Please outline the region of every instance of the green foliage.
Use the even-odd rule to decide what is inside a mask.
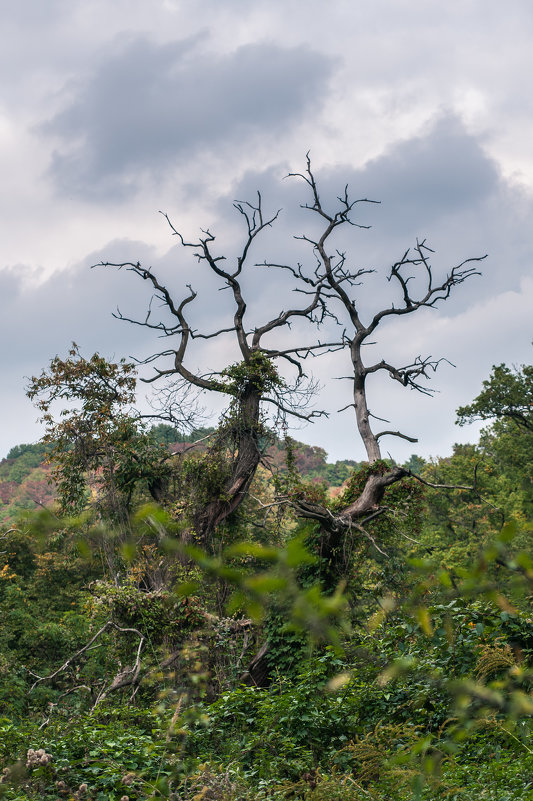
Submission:
[[[189,596],[180,598],[168,591],[160,590],[151,592],[143,591],[130,580],[119,586],[108,583],[101,583],[94,588],[96,608],[106,612],[105,617],[111,619],[120,626],[136,628],[149,639],[152,646],[180,642],[187,632],[195,631],[205,625],[205,618],[199,600]]]
[[[228,761],[238,759],[245,777],[257,779],[295,779],[303,772],[314,767],[318,758],[325,760],[355,732],[361,699],[355,693],[350,699],[345,694],[326,691],[328,682],[344,665],[329,648],[305,662],[301,673],[294,682],[287,681],[282,672],[271,689],[263,690],[252,688],[240,688],[224,694],[208,708],[209,720],[195,725],[186,748],[203,761],[214,752]]]
[[[361,603],[366,595],[373,605],[376,594],[393,590],[400,591],[405,578],[405,544],[420,534],[425,503],[425,489],[418,481],[410,480],[395,483],[387,489],[386,504],[382,512],[372,524],[372,536],[357,537],[357,522],[351,535],[341,529],[336,533],[324,532],[318,524],[307,521],[299,524],[297,530],[303,534],[310,551],[318,557],[315,566],[307,567],[300,573],[303,586],[309,586],[316,582],[327,592],[333,592],[341,581],[348,581],[348,593]],[[353,472],[341,491],[331,498],[326,485],[302,481],[298,476],[293,477],[288,497],[320,505],[333,514],[339,514],[360,497],[370,477],[374,475],[382,475],[390,469],[390,464],[383,460],[370,464],[363,464]]]
[[[169,453],[144,431],[129,409],[135,398],[136,379],[134,366],[123,359],[118,363],[110,363],[96,353],[88,360],[80,355],[77,345],[73,343],[67,359],[53,358],[48,369],[30,380],[28,396],[35,401],[46,427],[44,442],[48,444],[51,459],[54,465],[53,474],[57,484],[62,510],[68,513],[78,513],[86,507],[89,493],[87,474],[90,470],[99,477],[94,482],[100,485],[97,501],[105,515],[121,523],[127,514],[134,490],[141,481],[146,480],[149,488],[161,483],[168,476],[167,459]],[[53,411],[57,403],[63,404],[56,421]]]
[[[361,465],[353,460],[345,460],[328,463],[326,450],[317,446],[311,446],[287,436],[282,440],[274,439],[267,452],[276,473],[283,482],[291,475],[307,482],[332,487],[339,487],[350,478],[354,470],[359,469]]]
[[[533,670],[531,526],[528,522],[531,492],[526,467],[533,452],[529,432],[508,418],[497,420],[477,446],[457,446],[449,458],[426,463],[413,455],[407,465],[432,483],[471,485],[472,489],[432,492],[411,479],[387,488],[384,511],[368,524],[369,537],[359,530],[324,533],[317,522],[297,521],[290,511],[272,506],[277,492],[313,500],[335,515],[357,500],[370,477],[390,470],[386,461],[353,469],[336,498],[319,479],[326,455],[320,448],[307,451],[307,483],[299,477],[299,444],[286,441],[287,468],[276,484],[261,472],[238,516],[214,530],[211,542],[199,549],[191,522],[195,512],[214,498],[223,501],[232,455],[232,413],[215,436],[220,448],[188,452],[173,469],[175,506],[169,510],[144,506],[119,529],[95,523],[91,516],[61,521],[47,512],[27,518],[0,535],[0,701],[0,796],[13,801],[66,798],[94,801],[155,798],[230,801],[301,799],[305,801],[451,799],[459,801],[521,799],[533,794]],[[56,368],[79,378],[83,393],[96,373],[103,393],[91,409],[74,410],[79,415],[103,413],[100,444],[111,445],[113,487],[135,504],[148,477],[166,478],[155,470],[161,446],[177,441],[175,430],[165,426],[140,434],[119,404],[108,413],[102,407],[106,384],[121,375],[99,361],[83,365],[76,351]],[[231,367],[223,378],[234,395],[275,380],[259,357],[254,365]],[[267,638],[272,679],[268,688],[243,686],[247,664]],[[7,471],[19,460],[38,459],[31,446],[22,446],[1,465]],[[31,763],[27,749],[43,749],[45,764]],[[137,669],[139,681],[119,684]],[[510,378],[528,379],[525,369]],[[121,632],[108,623],[140,632]]]
[[[6,465],[4,464],[0,474],[4,480],[19,483],[29,474],[44,461],[46,453],[46,445],[43,443],[24,444],[13,447],[6,456],[8,464],[12,459],[14,463]]]
[[[480,447],[486,461],[492,465],[492,470],[499,480],[499,490],[496,501],[504,510],[507,518],[512,517],[518,520],[524,521],[533,519],[533,433],[517,427],[508,420],[497,421],[488,429],[482,432],[480,439]]]
[[[520,429],[533,432],[533,365],[523,365],[518,369],[512,369],[502,364],[493,368],[492,374],[488,380],[483,381],[483,389],[472,403],[457,410],[458,424],[463,425],[474,420],[487,420],[502,419],[509,420]]]
[[[125,795],[132,799],[146,798],[169,773],[172,759],[163,737],[157,738],[158,720],[153,714],[117,709],[111,710],[102,709],[88,716],[83,715],[70,721],[59,719],[49,725],[44,732],[34,725],[15,727],[8,719],[0,720],[0,759],[8,766],[19,760],[20,770],[19,776],[27,793],[14,795],[7,791],[5,798],[32,798],[83,797],[100,801],[117,801]],[[25,768],[27,748],[37,749],[43,747],[53,757],[47,767]],[[87,786],[84,794],[74,796],[82,785]],[[161,764],[165,756],[168,764]]]
[[[206,454],[194,453],[181,459],[177,474],[180,488],[178,505],[183,505],[184,498],[188,498],[189,512],[207,504],[211,498],[222,498],[223,496],[225,482],[230,474],[230,465],[222,448],[210,451]]]
[[[241,397],[250,387],[262,395],[269,392],[274,387],[281,387],[284,383],[277,371],[272,361],[262,349],[256,349],[251,352],[249,358],[228,367],[221,371],[222,381],[220,386],[224,392],[235,397]]]
[[[193,443],[210,435],[216,432],[213,427],[205,427],[197,428],[187,434],[176,427],[164,423],[160,423],[151,427],[149,431],[151,437],[157,444],[169,446],[175,443]]]
[[[16,521],[23,510],[35,509],[36,506],[44,506],[52,502],[56,494],[53,486],[50,481],[50,472],[49,465],[44,461],[46,447],[42,444],[32,446],[21,446],[20,455],[0,461],[0,518],[3,522]],[[10,453],[18,453],[17,448],[13,448]]]
[[[454,797],[468,799],[460,787],[485,748],[498,750],[499,767],[483,778],[495,800],[503,789],[512,794],[525,774],[532,743],[525,706],[529,689],[525,660],[532,633],[528,617],[475,599],[489,564],[499,559],[509,564],[509,532],[484,553],[478,565],[457,576],[462,585],[454,588],[447,573],[428,564],[413,565],[412,591],[404,601],[383,601],[375,616],[351,634],[342,651],[328,644],[308,651],[300,638],[299,671],[293,665],[292,679],[283,663],[270,688],[226,687],[212,702],[199,701],[194,687],[206,681],[202,645],[193,630],[207,621],[190,596],[143,592],[131,583],[103,586],[97,603],[85,607],[92,620],[102,604],[123,624],[145,628],[153,650],[174,638],[191,637],[180,659],[180,678],[159,679],[161,692],[157,713],[121,707],[111,700],[88,716],[74,695],[64,701],[44,729],[38,729],[38,720],[12,725],[26,691],[9,664],[5,670],[14,702],[4,710],[2,756],[5,766],[24,759],[28,748],[43,748],[52,758],[48,765],[28,770],[23,779],[25,796],[5,782],[6,798],[57,798],[58,787],[72,794],[87,783],[87,798],[149,798],[156,785],[165,798],[187,798],[189,790],[219,798],[282,798],[289,792],[308,799],[355,797],[356,791],[382,801],[389,798],[411,799],[413,781],[425,776],[422,798]],[[301,589],[290,573],[313,561],[298,539],[281,550],[256,543],[233,545],[221,561],[197,552],[196,559],[203,570],[233,583],[244,605],[272,607],[272,594],[285,599],[284,613],[301,631],[309,630],[326,642],[331,635],[326,598],[319,597],[316,586]],[[43,664],[58,663],[66,647],[72,652],[81,639],[67,641],[74,619],[64,615],[55,626],[49,616],[32,634],[22,608],[17,648],[40,648]],[[94,681],[107,653],[127,665],[136,643],[114,644],[110,637],[94,661],[79,665],[78,681]],[[44,572],[54,569],[67,541],[50,530],[41,555],[56,554]],[[44,704],[68,686],[66,675],[56,688],[40,689],[35,701]],[[8,580],[8,604],[15,609],[16,581]],[[40,568],[34,560],[25,569],[33,581]],[[157,695],[152,679],[152,694],[145,688],[138,697],[146,700]],[[139,550],[127,568],[133,577]],[[485,595],[498,604],[492,585]],[[58,561],[56,568],[63,572],[69,566]],[[13,617],[8,624],[12,632],[17,626]],[[518,555],[514,563],[527,565]]]
[[[478,451],[480,459],[493,476],[489,490],[488,499],[501,510],[504,519],[531,520],[533,515],[533,484],[531,478],[533,470],[533,366],[529,365],[511,369],[504,365],[494,366],[490,379],[483,382],[483,389],[473,403],[457,410],[459,426],[474,420],[490,420],[492,424],[482,432]]]
[[[426,463],[426,460],[418,455],[412,454],[407,462],[404,463],[403,467],[408,470],[416,474],[420,474],[423,470]]]

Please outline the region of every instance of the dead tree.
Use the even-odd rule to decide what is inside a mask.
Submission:
[[[371,530],[373,522],[390,511],[386,501],[387,490],[406,478],[437,488],[405,468],[383,462],[379,441],[385,436],[393,436],[416,442],[416,438],[396,430],[386,429],[376,432],[372,426],[367,394],[367,377],[382,371],[405,387],[427,394],[433,394],[425,382],[445,359],[417,356],[407,364],[399,366],[383,360],[366,365],[362,349],[369,344],[380,324],[391,318],[407,316],[425,308],[434,308],[449,298],[453,289],[475,275],[480,275],[476,265],[487,256],[466,259],[449,270],[442,279],[436,280],[430,258],[433,252],[424,241],[419,241],[390,267],[386,280],[400,291],[400,303],[387,305],[369,313],[368,320],[356,293],[363,277],[375,271],[369,268],[351,269],[345,253],[331,244],[338,229],[344,226],[367,227],[356,222],[353,217],[355,207],[363,203],[375,203],[367,198],[351,200],[346,185],[335,209],[329,210],[322,202],[308,154],[305,172],[289,174],[304,181],[312,199],[301,206],[323,221],[319,236],[301,235],[295,238],[310,244],[316,261],[312,271],[307,271],[300,265],[264,261],[262,266],[287,271],[300,283],[298,291],[311,294],[318,289],[331,317],[342,327],[341,347],[349,354],[354,401],[345,408],[354,408],[357,428],[372,467],[359,494],[342,508],[335,511],[302,495],[290,500],[298,517],[317,521],[320,531],[312,546],[328,566],[326,584],[323,574],[316,578],[326,591],[333,591],[347,569],[351,550],[346,544],[357,538],[366,538],[377,552],[387,555]],[[253,684],[267,684],[270,668],[268,642],[263,645],[243,678]]]
[[[264,342],[268,336],[288,327],[297,318],[306,320],[314,327],[319,326],[329,313],[322,295],[326,278],[316,278],[312,290],[302,306],[282,311],[260,325],[247,326],[247,306],[242,287],[242,275],[257,237],[277,220],[279,211],[269,217],[264,217],[261,194],[254,203],[236,201],[234,205],[245,223],[246,231],[243,246],[232,267],[225,267],[225,257],[215,252],[215,236],[206,229],[197,241],[187,241],[165,213],[166,220],[184,251],[188,252],[219,279],[221,289],[228,289],[232,296],[234,309],[232,324],[210,332],[198,332],[189,323],[187,313],[198,294],[187,284],[188,293],[178,301],[150,267],[130,262],[119,263],[101,262],[98,266],[128,270],[149,283],[152,290],[152,299],[145,320],[131,319],[118,311],[116,315],[119,319],[150,329],[169,341],[169,347],[157,352],[140,362],[154,366],[154,375],[143,380],[149,383],[165,380],[170,381],[165,390],[165,419],[176,421],[175,405],[180,406],[180,397],[192,387],[200,392],[221,393],[230,399],[229,411],[210,444],[205,458],[221,458],[225,471],[220,483],[211,486],[208,498],[198,504],[192,515],[195,532],[204,544],[208,543],[217,527],[237,510],[244,498],[262,457],[265,432],[263,421],[264,404],[269,404],[280,415],[309,420],[325,412],[308,411],[308,402],[314,388],[302,368],[302,357],[327,350],[335,343],[323,343],[316,338],[312,344],[286,348],[268,347]],[[192,341],[215,339],[227,335],[234,336],[240,359],[236,364],[221,371],[200,375],[187,367],[188,348]],[[282,379],[277,368],[281,359],[295,370],[295,377],[291,384]],[[160,302],[164,314],[155,320],[151,305],[154,298]]]
[[[417,356],[405,365],[394,365],[384,359],[367,365],[362,355],[364,346],[370,343],[379,325],[387,319],[410,315],[424,308],[434,308],[449,298],[453,289],[475,275],[481,275],[476,265],[487,256],[466,259],[449,270],[442,279],[436,280],[430,258],[433,252],[424,241],[417,241],[413,249],[408,249],[390,268],[386,280],[400,290],[401,301],[397,306],[393,303],[370,313],[366,322],[355,292],[364,276],[374,272],[371,268],[350,269],[346,254],[330,245],[335,232],[344,225],[367,229],[353,219],[354,208],[360,204],[377,202],[366,198],[351,200],[346,186],[334,210],[328,210],[322,202],[308,154],[306,169],[303,173],[291,173],[290,176],[304,180],[312,199],[301,206],[324,222],[319,236],[314,238],[306,234],[294,237],[310,244],[316,259],[314,270],[306,274],[301,266],[263,262],[263,266],[289,271],[301,284],[299,291],[311,293],[319,289],[330,314],[343,328],[341,343],[350,356],[352,385],[353,389],[353,403],[341,410],[354,408],[357,428],[371,464],[381,459],[380,439],[385,436],[399,437],[417,443],[415,437],[390,429],[375,432],[371,423],[372,414],[369,408],[367,393],[367,377],[382,371],[405,387],[427,394],[434,391],[425,383],[445,359]],[[360,497],[348,506],[336,520],[325,510],[304,504],[298,510],[306,517],[315,517],[328,527],[348,526],[379,511],[387,487],[409,476],[410,472],[398,467],[394,467],[384,473],[371,475]]]
[[[467,258],[449,271],[441,280],[436,282],[430,259],[433,252],[424,241],[417,241],[413,249],[408,249],[390,268],[387,281],[400,289],[401,305],[391,304],[372,313],[366,324],[354,294],[362,276],[372,273],[373,269],[364,268],[353,271],[347,266],[346,254],[337,250],[332,253],[328,250],[329,240],[337,229],[345,225],[368,228],[355,222],[351,217],[356,204],[376,202],[366,199],[350,200],[347,185],[338,200],[340,206],[334,211],[327,211],[322,203],[308,155],[306,172],[290,174],[303,180],[311,191],[312,201],[301,206],[324,220],[324,226],[320,236],[314,239],[305,234],[296,238],[310,243],[319,265],[316,271],[316,281],[330,290],[322,295],[341,308],[347,322],[343,335],[343,341],[350,356],[353,375],[353,402],[358,430],[366,450],[369,462],[381,459],[379,440],[385,435],[400,437],[416,443],[416,438],[391,430],[383,430],[374,434],[370,421],[371,414],[368,406],[366,384],[368,376],[383,371],[400,384],[425,394],[433,394],[433,390],[424,383],[445,359],[417,356],[409,363],[403,366],[393,365],[384,360],[365,366],[362,348],[369,343],[379,325],[389,318],[410,315],[424,308],[435,308],[439,303],[447,300],[454,288],[473,276],[481,274],[475,265],[487,256]],[[418,286],[418,291],[409,289],[412,281]]]
[[[486,257],[467,258],[436,281],[430,259],[433,251],[421,240],[390,267],[387,279],[399,292],[400,302],[380,308],[366,316],[355,294],[362,278],[375,270],[367,268],[350,269],[345,253],[332,246],[335,232],[343,226],[367,227],[352,219],[356,205],[375,202],[366,198],[351,200],[346,186],[333,211],[323,205],[308,155],[305,172],[290,174],[304,181],[312,198],[302,206],[323,222],[320,235],[314,238],[307,234],[295,237],[311,245],[316,262],[312,269],[266,261],[254,264],[288,272],[295,283],[294,290],[307,298],[303,306],[281,312],[262,325],[246,326],[246,303],[240,281],[257,236],[276,222],[279,212],[265,218],[260,193],[255,203],[237,201],[234,205],[246,224],[244,244],[232,268],[225,267],[225,257],[215,252],[215,236],[207,229],[197,241],[188,242],[165,214],[167,222],[184,250],[191,251],[200,264],[206,266],[232,294],[234,305],[232,324],[209,333],[196,331],[187,320],[187,310],[198,296],[191,286],[179,303],[150,267],[131,262],[117,263],[102,262],[100,266],[125,268],[150,283],[154,297],[160,301],[168,318],[154,320],[151,302],[145,320],[135,320],[118,313],[119,318],[151,329],[173,344],[145,359],[144,364],[156,364],[154,375],[145,381],[171,380],[166,413],[172,420],[172,403],[192,387],[200,391],[222,393],[232,399],[227,424],[220,427],[209,449],[210,453],[226,450],[228,471],[221,486],[194,516],[195,528],[203,540],[241,504],[261,458],[261,410],[264,403],[272,404],[280,413],[309,420],[321,412],[308,412],[301,407],[302,396],[307,399],[303,361],[309,357],[340,348],[349,352],[356,424],[371,464],[381,460],[380,439],[389,435],[417,442],[416,438],[393,429],[374,430],[367,395],[367,377],[382,371],[404,386],[429,395],[433,390],[425,383],[443,360],[419,355],[406,364],[397,366],[384,359],[367,365],[362,354],[382,322],[391,318],[406,316],[425,308],[434,308],[449,298],[453,289],[478,273],[477,264]],[[333,518],[329,511],[302,501],[297,510],[302,516],[315,518],[330,531],[357,524],[379,513],[387,488],[411,474],[398,466],[371,474],[361,495]],[[186,367],[187,348],[194,339],[213,339],[226,335],[234,335],[241,361],[219,373],[198,374]],[[342,326],[342,334],[325,343],[316,338],[313,344],[271,349],[263,343],[268,335],[287,328],[298,316],[317,326],[329,318]],[[281,359],[293,366],[297,375],[291,387],[280,378],[276,365]],[[165,358],[171,361],[167,367],[156,366]]]

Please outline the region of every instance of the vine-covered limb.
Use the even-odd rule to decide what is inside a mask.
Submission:
[[[325,506],[302,497],[292,501],[293,507],[298,515],[303,518],[316,520],[326,531],[335,532],[344,531],[349,532],[351,528],[362,529],[363,534],[368,537],[365,526],[388,509],[383,504],[387,488],[401,481],[408,479],[413,479],[424,485],[434,489],[443,489],[467,491],[477,491],[476,484],[470,485],[440,484],[430,482],[408,469],[399,466],[395,466],[383,474],[371,473],[368,477],[362,490],[357,498],[351,503],[342,509],[334,512]]]

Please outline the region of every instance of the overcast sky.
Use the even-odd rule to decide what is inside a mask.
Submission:
[[[111,315],[118,305],[127,316],[143,315],[149,300],[148,286],[131,274],[88,269],[99,260],[138,260],[160,273],[180,300],[189,281],[199,293],[192,319],[207,330],[222,324],[230,303],[190,256],[177,248],[160,210],[192,241],[207,227],[217,236],[217,253],[234,256],[243,240],[242,222],[231,206],[234,199],[253,200],[260,189],[267,210],[283,209],[276,227],[255,245],[251,264],[273,258],[312,265],[312,254],[291,237],[312,230],[312,220],[298,206],[308,200],[303,183],[283,180],[287,173],[304,169],[307,150],[326,201],[341,193],[348,182],[351,195],[382,201],[361,209],[360,220],[372,229],[352,229],[339,240],[352,266],[377,268],[359,294],[366,313],[392,303],[386,268],[420,237],[435,250],[434,267],[437,277],[467,257],[487,255],[481,275],[463,284],[441,308],[397,320],[381,331],[371,357],[402,365],[418,355],[449,358],[434,377],[435,398],[420,396],[384,380],[369,385],[370,410],[420,441],[415,445],[388,438],[383,448],[400,461],[411,454],[447,455],[455,441],[475,440],[477,430],[456,428],[454,410],[474,397],[495,363],[519,364],[531,361],[533,290],[533,48],[533,6],[529,0],[454,0],[443,5],[420,0],[128,0],[20,0],[0,5],[2,91],[0,97],[1,228],[0,249],[1,403],[0,458],[15,444],[38,439],[37,415],[24,393],[25,377],[36,373],[74,340],[87,357],[97,350],[108,358],[143,356],[162,347],[145,329],[118,322]],[[295,436],[325,448],[332,459],[364,457],[351,411],[335,412],[350,401],[349,384],[333,380],[347,372],[346,357],[338,354],[310,365],[324,388],[315,404],[331,413],[330,418],[294,432]],[[245,280],[251,328],[294,302],[279,274],[252,267]],[[207,370],[234,358],[229,343],[211,341],[191,355],[190,369]]]

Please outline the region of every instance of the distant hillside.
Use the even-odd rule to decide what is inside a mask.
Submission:
[[[303,479],[319,482],[326,482],[329,486],[336,487],[341,486],[358,466],[360,464],[352,460],[337,461],[333,463],[327,462],[327,452],[321,447],[308,445],[300,442],[294,442],[294,450],[296,467]],[[268,449],[266,457],[270,459],[273,468],[282,472],[285,468],[286,456],[283,442],[279,441]]]
[[[352,460],[337,461],[333,463],[327,463],[327,452],[321,447],[308,445],[294,440],[295,462],[298,470],[304,479],[314,481],[324,481],[330,486],[334,487],[341,486],[347,479],[355,468],[359,467],[359,463]],[[202,428],[185,437],[176,429],[164,424],[160,424],[152,429],[153,434],[158,442],[168,445],[173,452],[178,452],[184,449],[194,442],[206,438],[216,430],[212,428]],[[281,472],[285,470],[286,458],[285,447],[282,440],[277,439],[266,451],[265,455],[274,470]]]
[[[52,467],[46,461],[46,448],[43,443],[17,445],[11,449],[6,458],[0,461],[0,524],[13,520],[21,511],[39,506],[45,506],[53,501],[56,495],[54,486],[50,479]],[[300,442],[295,442],[295,456],[296,466],[303,478],[316,482],[325,481],[329,486],[336,487],[341,485],[349,476],[358,463],[350,460],[327,463],[327,452],[320,447],[307,445]],[[187,435],[168,425],[160,424],[151,429],[156,441],[168,446],[172,452],[179,452],[198,440],[208,437],[215,430],[208,428],[200,429]],[[286,458],[283,442],[278,440],[267,449],[266,456],[274,470],[283,472]]]
[[[50,465],[45,462],[45,447],[42,443],[18,445],[11,449],[6,458],[0,462],[0,523],[11,519],[24,509],[31,509],[37,506],[49,504],[55,498],[55,490],[49,480],[50,476]]]

